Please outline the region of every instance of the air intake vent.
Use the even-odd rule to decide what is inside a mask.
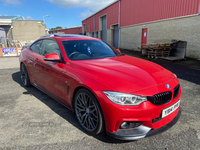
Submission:
[[[172,92],[168,91],[166,92],[160,93],[150,97],[148,97],[148,100],[153,104],[157,105],[161,105],[167,103],[171,100],[172,96]]]
[[[174,92],[173,99],[174,99],[179,95],[180,85],[178,85],[174,88]]]

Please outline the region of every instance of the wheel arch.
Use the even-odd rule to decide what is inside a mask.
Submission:
[[[71,99],[71,106],[73,113],[74,111],[74,105],[75,99],[74,99],[77,92],[81,89],[85,89],[90,91],[96,98],[100,106],[101,106],[97,97],[94,91],[87,87],[83,86],[78,86],[78,88],[77,86],[73,92]]]
[[[23,86],[27,87],[31,86],[31,84],[28,71],[24,62],[21,61],[20,64],[20,75],[22,83]],[[23,72],[22,70],[23,67]]]
[[[97,97],[97,96],[93,90],[87,87],[83,86],[78,86],[80,87],[76,87],[73,93],[73,96],[71,98],[71,108],[74,114],[75,112],[75,98],[76,94],[80,89],[84,89],[90,91],[88,92],[92,92],[90,93],[95,97],[98,104],[96,105],[99,105],[100,109],[99,107],[99,110],[102,115],[101,114],[102,120],[102,128],[100,132],[100,133],[104,131],[106,128],[105,122],[104,115],[101,105],[98,98]]]

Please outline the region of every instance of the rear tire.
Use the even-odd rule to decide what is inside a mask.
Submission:
[[[96,98],[89,90],[85,89],[81,89],[76,93],[74,106],[75,110],[75,113],[78,120],[83,129],[89,134],[93,136],[96,135],[100,133],[104,130],[104,122],[102,113],[101,108]]]
[[[31,86],[29,76],[26,68],[23,62],[20,66],[20,75],[21,81],[23,85],[23,86],[27,87]]]

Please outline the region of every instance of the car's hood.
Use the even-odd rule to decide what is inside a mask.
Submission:
[[[130,93],[141,90],[149,88],[163,84],[173,79],[174,77],[173,73],[156,64],[149,61],[144,60],[133,57],[128,56],[124,55],[126,56],[122,56],[109,58],[90,60],[74,61],[71,64],[73,68],[78,70],[103,82],[112,87],[117,91],[121,92]]]

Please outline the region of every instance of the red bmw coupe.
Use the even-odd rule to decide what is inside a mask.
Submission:
[[[107,134],[115,138],[123,140],[137,140],[142,138],[149,137],[164,132],[175,124],[178,120],[181,113],[180,109],[181,89],[179,82],[175,74],[154,63],[137,58],[125,55],[108,44],[99,39],[78,35],[54,34],[44,36],[38,39],[26,49],[21,52],[20,59],[20,66],[21,80],[24,86],[28,86],[32,85],[44,92],[74,112],[79,123],[88,134],[92,135],[96,135],[106,130]]]

